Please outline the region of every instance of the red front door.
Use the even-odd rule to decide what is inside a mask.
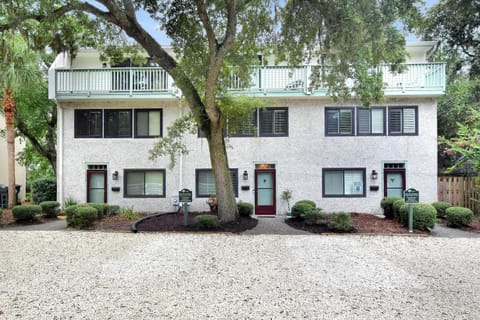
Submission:
[[[276,215],[276,191],[275,184],[276,186],[275,175],[275,169],[255,169],[255,215]]]

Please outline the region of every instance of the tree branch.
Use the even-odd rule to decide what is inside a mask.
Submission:
[[[204,0],[195,0],[195,1],[200,19],[204,27],[206,32],[209,45],[209,47],[211,54],[215,54],[217,49],[217,41],[209,18],[206,10]]]

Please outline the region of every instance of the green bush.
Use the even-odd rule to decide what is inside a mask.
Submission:
[[[473,213],[470,209],[462,207],[450,207],[445,210],[447,222],[447,226],[452,227],[456,227],[467,226],[471,223],[473,215]]]
[[[342,212],[338,212],[340,213],[335,213],[331,214],[330,220],[328,224],[328,228],[333,231],[336,232],[348,232],[352,230],[353,224],[352,220],[351,215],[350,213]]]
[[[97,209],[94,208],[89,206],[84,206],[81,205],[77,206],[74,212],[73,219],[73,226],[76,228],[81,229],[85,228],[90,227],[97,218]]]
[[[108,215],[118,215],[120,212],[120,206],[116,205],[110,205],[108,209]]]
[[[67,207],[64,209],[65,217],[66,215],[67,226],[74,226],[74,222],[73,219],[77,205],[72,205]]]
[[[436,219],[436,211],[434,207],[429,204],[420,203],[416,204],[413,204],[413,229],[424,230],[428,228],[433,229],[435,225]],[[404,225],[408,227],[408,204],[403,204],[400,209],[400,222]]]
[[[393,219],[394,218],[393,203],[398,200],[403,200],[403,198],[401,197],[394,196],[390,196],[388,197],[384,197],[381,201],[381,208],[383,209],[383,213],[385,217],[389,219]]]
[[[34,203],[40,203],[46,201],[56,201],[56,179],[45,178],[47,179],[41,179],[37,180],[32,183],[32,199]]]
[[[17,206],[13,207],[12,211],[13,217],[15,221],[24,221],[33,220],[37,217],[35,216],[42,213],[42,208],[38,205],[19,205],[21,206]]]
[[[41,206],[42,210],[46,217],[56,218],[57,217],[60,206],[60,203],[59,203],[55,201],[45,201],[38,204]]]
[[[304,220],[307,225],[312,225],[319,224],[323,223],[325,219],[325,215],[322,213],[322,209],[320,208],[314,208],[313,210],[309,211],[306,212],[304,216]]]
[[[102,219],[104,216],[108,215],[109,205],[105,203],[88,203],[86,204],[96,209],[97,211],[97,217],[98,219]]]
[[[210,229],[214,229],[218,227],[219,225],[219,221],[217,216],[213,215],[203,214],[205,215],[200,215],[196,216],[194,220],[195,226],[199,229],[203,230]]]
[[[292,206],[292,217],[297,218],[304,218],[306,214],[307,215],[311,214],[311,213],[316,207],[316,203],[310,200],[301,200],[297,202]]]
[[[393,218],[398,221],[400,221],[400,210],[401,206],[405,204],[403,199],[397,199],[399,200],[395,200],[392,205],[393,214]]]
[[[120,209],[120,216],[125,219],[130,220],[137,220],[140,218],[138,214],[134,211],[133,207],[129,207],[131,208],[124,208]]]
[[[70,206],[76,205],[78,204],[77,201],[75,201],[72,197],[69,197],[65,200],[64,204],[64,208],[66,208]]]
[[[250,203],[240,201],[240,202],[237,203],[237,206],[239,213],[240,216],[250,216],[253,214],[254,206]]]
[[[436,209],[437,213],[437,216],[440,217],[444,218],[446,217],[446,213],[445,211],[451,206],[448,202],[444,202],[440,201],[441,202],[436,202],[432,203],[432,206]]]

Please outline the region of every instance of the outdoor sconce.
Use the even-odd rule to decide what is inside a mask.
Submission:
[[[245,170],[243,173],[243,180],[248,180],[248,172]]]
[[[118,171],[114,171],[112,174],[112,180],[118,180]]]
[[[371,174],[371,178],[372,180],[376,180],[378,177],[378,173],[374,170],[372,170]]]
[[[107,63],[102,63],[102,68],[106,68],[107,67]]]

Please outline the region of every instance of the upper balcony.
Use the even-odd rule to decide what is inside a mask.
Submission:
[[[50,85],[49,94],[50,98],[59,100],[82,99],[165,98],[173,98],[179,95],[179,91],[175,86],[173,79],[162,69],[157,67],[134,67],[130,68],[74,69],[56,69],[51,72],[49,78]],[[306,65],[292,68],[285,66],[263,66],[253,68],[249,86],[243,86],[235,75],[230,77],[229,90],[235,94],[241,94],[276,97],[287,96],[327,96],[328,88],[321,84],[315,89],[309,88],[309,80],[313,70],[319,66]],[[438,96],[445,93],[445,63],[412,63],[404,65],[401,73],[391,72],[388,64],[379,68],[383,75],[384,90],[386,96]]]

